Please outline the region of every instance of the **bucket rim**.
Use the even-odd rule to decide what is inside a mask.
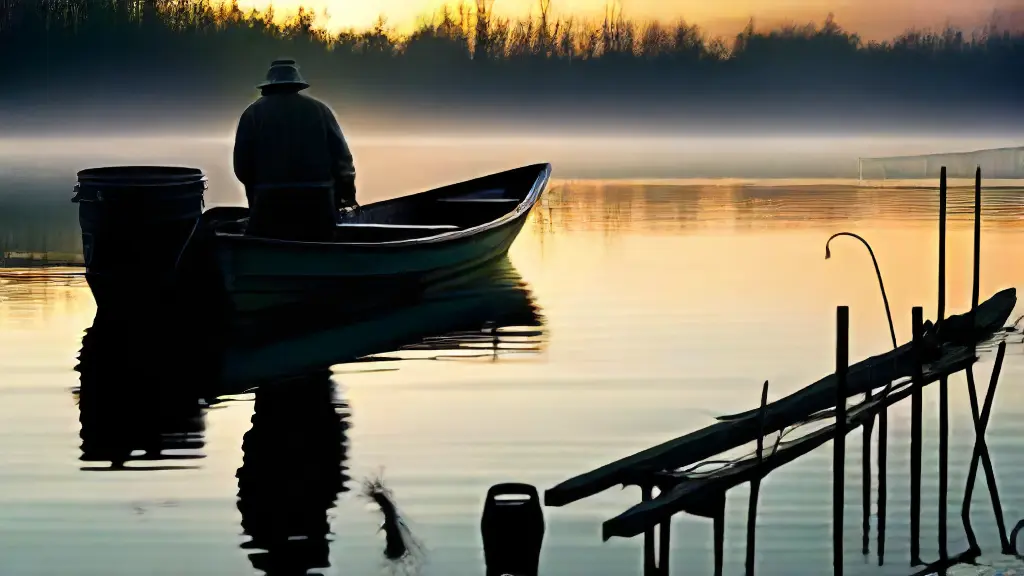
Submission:
[[[78,183],[83,184],[93,184],[97,183],[112,184],[165,184],[188,182],[201,182],[207,180],[207,176],[201,169],[192,167],[167,165],[122,165],[94,167],[77,171]]]

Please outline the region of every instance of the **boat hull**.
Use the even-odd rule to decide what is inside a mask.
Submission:
[[[364,248],[322,253],[315,249],[299,250],[289,247],[270,248],[221,245],[216,250],[225,291],[232,309],[236,314],[249,314],[292,306],[308,305],[318,300],[352,299],[358,301],[399,298],[406,294],[428,288],[431,284],[484,265],[506,254],[523,226],[523,221],[514,225],[473,238],[443,246],[399,251]]]
[[[291,308],[306,308],[320,301],[332,304],[342,300],[371,306],[376,302],[396,300],[419,293],[435,284],[485,265],[505,255],[523,228],[530,212],[547,183],[550,166],[540,171],[516,208],[500,218],[453,232],[426,238],[392,242],[364,243],[295,242],[218,233],[213,244],[213,256],[226,302],[234,316],[252,318],[261,313],[278,314]]]

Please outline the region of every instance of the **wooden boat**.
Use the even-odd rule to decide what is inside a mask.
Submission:
[[[725,417],[715,424],[645,450],[570,479],[546,491],[545,506],[562,506],[598,493],[617,485],[635,483],[638,473],[679,468],[696,463],[754,440],[761,434],[769,434],[800,423],[812,416],[835,405],[836,376],[832,374],[780,400],[767,404],[762,417],[759,409]],[[979,305],[972,319],[970,312],[948,318],[925,337],[925,362],[933,366],[950,362],[967,352],[972,363],[975,357],[970,347],[991,337],[1003,327],[1016,305],[1016,289],[1010,288],[998,293]],[[866,393],[912,375],[916,362],[912,344],[908,343],[896,349],[861,361],[850,366],[846,382],[847,398]],[[936,373],[926,369],[922,384],[927,384],[940,376]]]
[[[203,242],[213,258],[213,265],[231,311],[246,314],[320,300],[383,298],[415,290],[490,262],[506,253],[522,228],[529,213],[545,189],[551,174],[551,165],[539,163],[400,198],[363,205],[344,214],[334,230],[331,242],[290,241],[249,235],[245,231],[246,208],[213,209],[204,214],[202,226],[213,230]]]

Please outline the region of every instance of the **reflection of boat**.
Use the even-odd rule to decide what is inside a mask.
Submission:
[[[417,301],[390,308],[379,307],[354,316],[356,310],[336,310],[313,326],[308,315],[299,315],[292,324],[253,325],[242,334],[233,334],[226,349],[205,348],[189,322],[167,323],[140,315],[138,309],[101,308],[82,343],[80,400],[83,460],[110,460],[118,469],[129,460],[202,456],[194,453],[204,445],[203,400],[255,389],[252,426],[242,439],[243,464],[236,472],[242,528],[248,539],[243,545],[253,566],[269,575],[292,575],[330,566],[329,544],[331,532],[329,514],[341,492],[346,492],[347,433],[351,411],[339,398],[328,367],[335,363],[412,346],[446,350],[477,342],[481,337],[499,347],[508,326],[540,326],[542,319],[527,289],[506,258],[425,291]],[[177,457],[165,450],[191,448],[193,453]],[[209,334],[209,341],[228,338],[225,334]],[[537,328],[518,332],[536,336]]]
[[[256,225],[244,208],[213,209],[204,214],[199,236],[190,243],[190,249],[213,254],[213,263],[232,309],[241,313],[324,299],[360,299],[411,287],[416,288],[469,270],[505,254],[519,233],[529,213],[544,190],[552,170],[549,164],[539,164],[507,171],[420,193],[362,206],[345,213],[326,241],[297,241],[272,238],[245,232]]]
[[[356,315],[354,310],[341,310],[345,320],[309,327],[306,314],[296,316],[301,325],[298,329],[279,322],[262,328],[252,328],[234,336],[223,351],[223,368],[218,380],[229,389],[236,389],[320,368],[406,347],[432,347],[436,349],[459,349],[483,339],[500,346],[505,336],[537,337],[542,319],[528,289],[506,257],[496,262],[425,292],[417,299],[395,307],[379,308]],[[508,331],[513,327],[526,328],[517,332]]]

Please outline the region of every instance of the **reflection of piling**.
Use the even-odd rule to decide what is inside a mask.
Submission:
[[[843,511],[845,482],[845,436],[847,429],[846,406],[847,399],[846,388],[849,348],[849,307],[840,305],[837,310],[836,379],[836,429],[834,441],[833,468],[833,533],[834,575],[839,576],[843,575]]]
[[[671,545],[671,526],[672,518],[670,515],[660,524],[658,534],[659,547],[658,556],[658,568],[661,576],[669,576],[669,564]]]
[[[750,499],[748,507],[746,556],[745,567],[747,576],[753,576],[755,563],[756,527],[757,508],[764,461],[763,449],[764,439],[764,424],[766,412],[767,397],[769,382],[765,380],[762,391],[759,418],[761,431],[758,436],[756,453],[758,473],[751,482]]]
[[[920,564],[920,518],[921,496],[922,428],[922,412],[923,408],[922,387],[922,367],[924,355],[923,330],[923,309],[915,306],[912,311],[914,363],[914,369],[912,381],[911,410],[911,458],[910,467],[911,497],[910,508],[910,534],[911,565],[915,566]]]
[[[862,553],[866,557],[869,553],[870,528],[871,486],[871,440],[873,425],[873,419],[866,422],[863,427],[862,462]],[[865,402],[871,402],[871,395],[870,392],[865,395]]]
[[[877,518],[877,554],[879,567],[884,564],[886,515],[887,511],[887,414],[888,406],[884,405],[879,414],[878,443],[878,471]]]
[[[985,436],[990,417],[997,384],[1005,354],[1006,342],[1000,342],[983,408],[979,410],[977,393],[973,371],[969,367],[967,371],[968,388],[976,434],[976,440],[968,473],[962,516],[966,528],[970,525],[970,510],[979,462],[984,466],[987,482],[999,533],[1002,552],[1006,554],[1013,554],[1012,543],[1008,541],[998,490]],[[968,540],[973,549],[978,547],[972,530],[968,530]]]
[[[716,502],[715,513],[713,519],[713,536],[714,540],[713,544],[714,550],[714,576],[723,576],[724,552],[724,535],[725,513],[725,493],[721,492],[720,502]]]
[[[644,575],[652,575],[656,573],[654,531],[654,527],[650,526],[644,533]],[[641,486],[641,502],[649,502],[653,497],[653,489],[652,485],[648,483]]]

